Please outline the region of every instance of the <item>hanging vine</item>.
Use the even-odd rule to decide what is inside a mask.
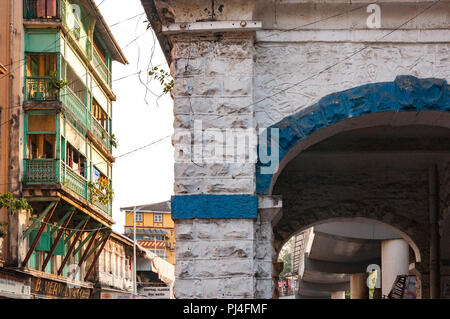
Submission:
[[[105,178],[100,177],[96,182],[90,182],[88,183],[88,187],[90,191],[90,201],[93,202],[98,202],[104,205],[106,205],[112,202],[114,195],[112,188],[108,182],[109,181]]]

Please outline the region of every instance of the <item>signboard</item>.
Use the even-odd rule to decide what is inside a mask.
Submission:
[[[128,294],[126,293],[113,292],[103,291],[105,292],[101,292],[101,294],[100,298],[103,299],[131,299],[132,297],[132,296],[129,292]]]
[[[31,293],[34,294],[44,296],[50,298],[80,299],[89,299],[91,291],[91,289],[82,287],[70,287],[63,283],[49,280],[41,278],[31,278]]]
[[[393,287],[391,291],[388,296],[388,299],[416,299],[416,276],[400,275],[399,274],[393,284]]]
[[[0,296],[12,298],[21,298],[28,299],[31,297],[30,290],[30,280],[22,278],[18,276],[14,275],[8,273],[0,272]]]
[[[139,294],[148,298],[153,299],[170,299],[171,291],[170,292],[170,287],[164,286],[144,286],[146,287],[141,287],[139,290]]]

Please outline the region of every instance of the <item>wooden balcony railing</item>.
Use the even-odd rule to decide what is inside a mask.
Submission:
[[[110,151],[111,151],[111,139],[110,135],[103,127],[95,118],[91,116],[91,122],[90,129],[94,136]]]
[[[61,100],[72,112],[80,122],[87,126],[88,115],[88,111],[87,107],[83,101],[81,101],[79,97],[67,86],[66,86],[63,91],[61,95]]]
[[[54,184],[59,183],[59,161],[55,159],[24,159],[24,182],[28,184]]]
[[[91,49],[92,55],[92,60],[91,62],[96,70],[109,86],[111,86],[111,73],[110,71],[99,55],[95,49]]]
[[[25,96],[26,100],[44,101],[45,100],[58,100],[58,90],[52,83],[51,77],[26,77],[26,89]]]
[[[62,161],[55,159],[24,159],[24,173],[23,180],[24,184],[33,185],[52,185],[61,184],[71,190],[84,199],[88,201],[90,200],[90,193],[87,179],[76,172]],[[93,204],[108,215],[112,215],[112,207],[111,203],[105,204],[95,201],[94,200]]]
[[[61,177],[62,184],[73,191],[78,195],[84,199],[88,200],[88,182],[84,177],[77,173],[71,168],[63,162],[61,162],[61,171],[62,179]]]

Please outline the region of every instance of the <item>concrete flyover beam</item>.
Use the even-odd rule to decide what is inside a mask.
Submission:
[[[373,264],[381,265],[381,259],[377,258],[361,262],[337,262],[316,260],[310,258],[305,254],[304,264],[306,270],[311,271],[316,271],[325,273],[348,274],[361,273],[365,273],[368,265]]]

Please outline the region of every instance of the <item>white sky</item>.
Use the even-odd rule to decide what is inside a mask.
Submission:
[[[129,155],[117,159],[113,167],[113,189],[115,193],[113,204],[113,218],[116,223],[112,228],[119,232],[123,232],[124,214],[120,212],[120,207],[144,204],[168,200],[173,193],[173,146],[169,137],[160,142]],[[113,150],[113,155],[117,156],[155,141],[173,133],[173,102],[168,93],[160,99],[158,107],[155,99],[151,94],[147,94],[148,106],[144,100],[146,89],[139,81],[138,74],[125,79],[113,82],[112,86],[118,100],[113,103],[113,131],[118,141],[118,148]],[[109,26],[144,12],[143,15],[111,27],[111,30],[130,64],[126,65],[114,62],[112,67],[113,81],[142,69],[141,78],[145,81],[151,52],[153,45],[155,45],[155,51],[152,61],[153,65],[160,65],[168,71],[168,67],[158,42],[154,43],[154,39],[151,30],[145,31],[147,26],[145,13],[140,0],[106,0],[98,7]],[[154,80],[150,87],[156,92],[161,92],[161,85]],[[138,36],[145,34],[128,46],[124,47]],[[102,0],[96,0],[97,5]]]

